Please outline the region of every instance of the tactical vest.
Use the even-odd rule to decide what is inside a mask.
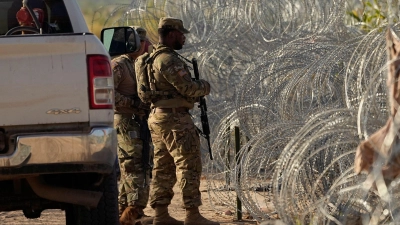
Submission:
[[[160,49],[156,50],[150,54],[147,52],[137,58],[135,62],[135,67],[137,87],[137,93],[140,99],[145,103],[152,103],[157,101],[161,99],[165,99],[172,98],[177,93],[172,91],[160,91],[156,89],[156,81],[154,77],[155,72],[153,67],[153,63],[156,57],[165,52],[173,52],[168,48]]]

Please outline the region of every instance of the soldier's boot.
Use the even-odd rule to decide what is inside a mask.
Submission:
[[[122,213],[122,214],[119,219],[120,223],[120,225],[133,225],[137,222],[135,221],[143,216],[144,216],[143,209],[143,207],[137,206],[128,206]]]
[[[156,205],[155,210],[155,216],[153,221],[153,225],[184,225],[184,223],[183,221],[179,221],[170,216],[168,212],[168,205]]]
[[[203,217],[200,213],[198,207],[195,207],[191,208],[187,208],[186,211],[186,217],[184,223],[184,225],[220,225],[220,223],[211,221]]]

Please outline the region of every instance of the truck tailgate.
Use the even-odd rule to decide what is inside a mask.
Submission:
[[[47,124],[77,122],[84,122],[89,121],[89,110],[88,81],[85,46],[85,36],[81,34],[74,34],[75,35],[37,36],[33,35],[27,36],[16,36],[0,38],[0,126],[32,124]]]

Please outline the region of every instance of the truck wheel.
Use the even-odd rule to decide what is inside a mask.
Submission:
[[[97,207],[98,208],[90,209],[84,206],[76,205],[70,205],[66,210],[66,225],[119,225],[118,200],[118,196],[117,179],[115,170],[108,176],[107,176],[101,186],[95,190],[99,191],[103,191],[103,195]]]
[[[23,213],[25,216],[25,217],[30,219],[39,218],[41,216],[42,210],[30,209],[23,209]]]

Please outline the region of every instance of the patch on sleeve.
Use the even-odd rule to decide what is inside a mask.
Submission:
[[[187,75],[187,71],[183,69],[179,70],[181,71],[178,71],[179,76],[183,77],[183,76]]]

